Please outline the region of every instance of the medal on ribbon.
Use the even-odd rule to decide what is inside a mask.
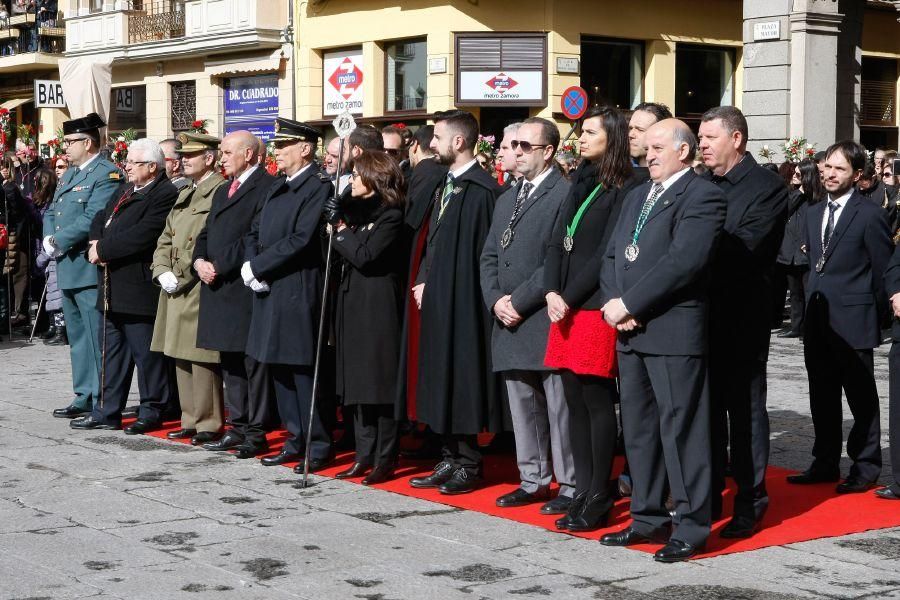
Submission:
[[[570,224],[566,228],[566,235],[563,240],[563,248],[567,253],[571,253],[574,247],[574,236],[586,211],[603,187],[602,181],[594,189],[588,197],[583,201]]]
[[[504,231],[501,237],[500,243],[502,248],[507,248],[512,241],[513,237],[514,237],[514,233],[511,227],[507,227]]]

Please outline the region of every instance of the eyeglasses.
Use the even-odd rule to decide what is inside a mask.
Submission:
[[[87,140],[91,138],[88,137],[81,137],[79,138],[63,139],[62,146],[67,147],[74,143]]]
[[[386,148],[384,152],[392,156],[399,156],[401,152],[401,150],[397,148]]]
[[[151,164],[155,162],[156,161],[137,161],[129,159],[128,158],[125,162],[126,167],[127,166],[131,166],[140,165]]]
[[[354,171],[349,174],[350,179],[355,179],[360,177],[360,175],[358,172]]]
[[[527,154],[532,152],[535,148],[541,148],[551,146],[550,144],[532,144],[528,141],[524,141],[512,140],[510,143],[510,147],[514,150],[521,148],[522,152]]]

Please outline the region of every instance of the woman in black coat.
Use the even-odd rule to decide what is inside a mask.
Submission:
[[[354,160],[350,198],[340,206],[340,213],[327,215],[334,229],[334,248],[340,257],[340,282],[336,297],[335,319],[337,391],[346,407],[353,407],[356,454],[355,462],[350,468],[336,475],[340,478],[360,477],[374,467],[362,482],[367,485],[391,479],[396,466],[398,426],[393,414],[400,354],[400,338],[404,292],[405,257],[403,237],[403,177],[392,157],[380,152],[366,152]]]
[[[584,161],[574,173],[570,193],[562,209],[564,215],[551,239],[545,262],[545,291],[551,325],[545,360],[546,366],[560,370],[564,393],[569,413],[569,430],[575,468],[576,491],[568,512],[556,522],[558,528],[573,531],[592,531],[605,525],[613,500],[609,484],[617,437],[615,406],[617,398],[616,330],[603,321],[599,274],[608,239],[615,227],[626,193],[637,183],[630,164],[627,119],[615,108],[601,107],[590,110],[583,123],[579,143]]]

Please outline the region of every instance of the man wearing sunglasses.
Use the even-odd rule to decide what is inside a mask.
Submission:
[[[97,296],[97,270],[84,256],[92,219],[113,196],[122,178],[114,165],[98,155],[100,144],[99,128],[105,126],[105,122],[93,112],[85,117],[68,121],[63,124],[64,135],[63,146],[70,166],[60,180],[52,202],[44,216],[44,250],[48,255],[57,259],[57,282],[62,295],[62,306],[69,338],[74,398],[68,406],[53,411],[54,417],[69,418],[89,414],[93,403],[99,399],[99,384],[100,349],[98,344],[99,314],[96,308]]]

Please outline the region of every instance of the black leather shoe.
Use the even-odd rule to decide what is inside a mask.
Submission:
[[[385,482],[393,478],[395,473],[396,468],[395,464],[388,463],[388,464],[377,465],[372,470],[362,481],[362,485],[372,485]]]
[[[53,346],[67,345],[69,343],[65,327],[58,328],[52,337],[44,339],[43,343],[46,345]]]
[[[442,461],[435,466],[433,471],[430,475],[422,477],[411,478],[409,482],[411,487],[423,489],[426,488],[436,488],[445,483],[452,477],[455,469],[450,463]]]
[[[752,537],[755,533],[759,531],[760,525],[760,521],[746,516],[734,516],[719,533],[720,538],[732,539],[747,538]]]
[[[587,496],[586,492],[578,495],[573,498],[565,515],[555,521],[555,525],[558,530],[567,530],[569,525],[574,518],[576,518],[583,508]]]
[[[39,336],[41,340],[48,340],[54,337],[57,333],[57,329],[58,329],[55,325],[51,325],[44,333]]]
[[[124,429],[124,433],[128,435],[133,435],[144,434],[161,429],[161,423],[154,421],[142,419],[139,419]]]
[[[187,428],[181,428],[167,433],[166,436],[169,439],[183,439],[190,438],[197,433],[195,429]]]
[[[630,475],[621,474],[617,481],[617,489],[619,497],[623,498],[631,496],[632,492],[632,481]]]
[[[557,497],[543,504],[539,511],[541,514],[550,515],[563,515],[567,513],[569,507],[572,503],[573,499],[567,496],[558,495]]]
[[[291,462],[295,462],[303,458],[297,454],[282,450],[277,455],[263,458],[259,462],[264,466],[276,466]]]
[[[830,482],[835,482],[839,480],[840,476],[838,472],[831,472],[821,471],[814,468],[810,468],[803,472],[787,476],[787,482],[791,484],[800,485],[807,485]]]
[[[191,437],[191,443],[193,446],[197,446],[212,442],[219,438],[221,434],[220,432],[206,431],[196,433],[196,434]]]
[[[119,424],[109,424],[94,420],[90,415],[88,416],[74,419],[69,422],[70,428],[84,430],[91,430],[95,429],[108,430],[119,430],[122,426]]]
[[[678,562],[687,560],[701,551],[701,548],[679,540],[672,539],[668,541],[664,547],[655,553],[654,558],[657,562],[670,563]]]
[[[321,458],[309,458],[309,473],[314,473],[324,469],[333,464],[335,459],[334,455]],[[304,473],[304,462],[301,458],[301,462],[293,468],[293,473],[301,475]]]
[[[52,415],[57,418],[75,418],[89,415],[91,411],[87,409],[78,408],[73,404],[64,408],[54,409]]]
[[[438,491],[442,494],[447,495],[455,495],[469,493],[480,487],[483,482],[482,478],[476,474],[472,474],[462,468],[455,470],[451,478],[446,482],[438,487]]]
[[[540,502],[546,499],[546,494],[533,494],[526,491],[521,488],[518,488],[513,491],[496,498],[496,506],[505,508],[523,506]]]
[[[857,478],[849,477],[837,485],[835,491],[839,494],[862,493],[867,491],[876,485],[871,482],[864,481]]]
[[[644,543],[648,543],[665,541],[668,533],[662,530],[648,536],[641,533],[635,530],[631,527],[627,528],[618,532],[604,535],[599,539],[600,543],[606,546],[627,546]]]
[[[202,447],[207,450],[212,451],[225,451],[235,449],[243,445],[244,441],[241,437],[226,431],[224,436],[219,440],[203,444]]]
[[[889,487],[885,487],[874,491],[874,493],[877,497],[888,500],[900,500],[900,496],[896,493]]]
[[[609,517],[609,510],[611,506],[611,502],[606,494],[596,494],[586,500],[581,512],[569,520],[568,531],[579,532],[583,532],[594,531],[602,528],[607,525]]]
[[[257,455],[267,453],[269,450],[268,446],[260,446],[260,447],[248,444],[243,444],[238,446],[237,446],[234,455],[237,459],[248,459],[256,457]],[[204,447],[208,446],[210,444],[204,444]]]
[[[366,474],[371,467],[368,463],[355,462],[349,468],[336,474],[335,477],[338,479],[343,479],[360,477]]]

